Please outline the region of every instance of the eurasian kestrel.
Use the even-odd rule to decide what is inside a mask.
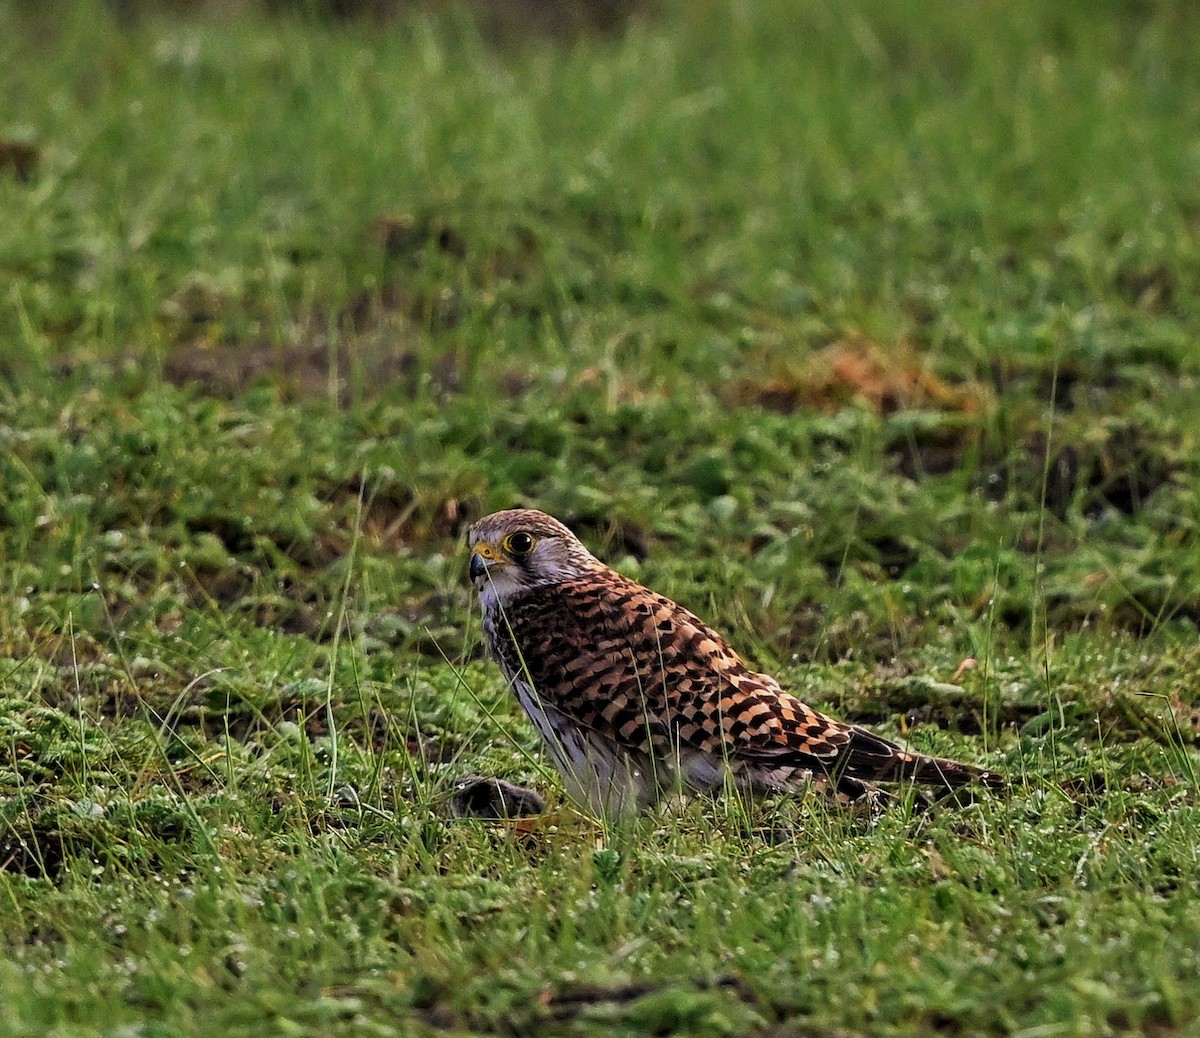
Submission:
[[[571,795],[602,816],[620,815],[648,805],[676,787],[713,791],[730,779],[739,787],[762,793],[795,791],[810,784],[828,786],[841,800],[858,800],[872,793],[871,782],[904,780],[950,788],[974,781],[997,787],[1004,783],[998,774],[946,759],[911,752],[861,727],[835,720],[808,707],[769,676],[750,670],[724,640],[688,610],[609,568],[592,555],[565,525],[539,510],[516,509],[492,513],[469,529],[470,576],[481,600],[486,644],[548,747]]]

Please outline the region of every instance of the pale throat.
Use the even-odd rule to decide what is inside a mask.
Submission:
[[[483,613],[487,615],[503,605],[520,588],[509,581],[486,580],[479,592],[480,603]]]

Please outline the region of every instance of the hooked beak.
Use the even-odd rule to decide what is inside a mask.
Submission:
[[[480,542],[473,547],[469,568],[469,575],[471,580],[478,585],[487,574],[490,568],[495,565],[504,565],[504,560],[500,553],[492,544],[485,542]]]

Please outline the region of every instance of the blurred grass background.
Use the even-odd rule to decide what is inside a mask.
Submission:
[[[812,2],[480,4],[0,3],[0,906],[0,1029],[12,1034],[389,1033],[414,1029],[523,1033],[1189,1033],[1196,1023],[1195,774],[1200,446],[1196,430],[1200,128],[1197,8],[1188,3],[829,5]],[[610,562],[695,609],[812,702],[930,750],[986,762],[1029,781],[1007,800],[923,815],[902,808],[873,827],[810,804],[703,804],[610,832],[564,810],[518,827],[451,818],[453,782],[475,771],[556,788],[536,762],[536,739],[480,654],[460,539],[471,517],[520,501],[554,511]]]

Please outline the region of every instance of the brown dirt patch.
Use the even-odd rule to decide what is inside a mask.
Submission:
[[[953,383],[934,373],[915,350],[902,343],[887,348],[862,338],[852,337],[828,345],[800,361],[781,367],[767,379],[748,379],[736,384],[732,392],[734,404],[755,404],[786,415],[806,406],[829,414],[856,403],[886,417],[902,410],[931,410],[978,414],[986,407],[987,395],[983,385],[965,382]]]
[[[412,378],[420,370],[421,362],[416,354],[397,345],[381,333],[334,346],[320,340],[280,346],[266,343],[190,343],[175,348],[163,364],[164,378],[177,385],[191,386],[208,395],[225,398],[231,397],[260,382],[268,381],[278,386],[284,398],[291,400],[330,396],[343,406],[357,399],[377,395],[380,389]],[[435,384],[450,387],[457,386],[458,368],[455,358],[448,355],[437,358],[427,367]]]
[[[1043,502],[1050,513],[1062,519],[1075,507],[1086,516],[1096,516],[1109,507],[1128,515],[1136,514],[1156,490],[1171,480],[1178,470],[1178,462],[1172,446],[1150,430],[1126,421],[1113,421],[1106,424],[1093,424],[1085,437],[1071,437],[1069,433],[1050,435],[1041,430],[1031,433],[1005,461],[991,465],[985,474],[984,487],[992,496],[1003,497],[1015,492],[1035,502]]]
[[[41,156],[40,149],[32,143],[6,138],[0,138],[0,173],[9,175],[19,182],[26,183],[32,180],[37,170]]]
[[[914,481],[926,478],[947,475],[963,466],[967,459],[979,451],[984,431],[978,423],[957,422],[953,424],[940,424],[934,427],[907,430],[888,449],[888,456],[891,463],[900,474]]]

